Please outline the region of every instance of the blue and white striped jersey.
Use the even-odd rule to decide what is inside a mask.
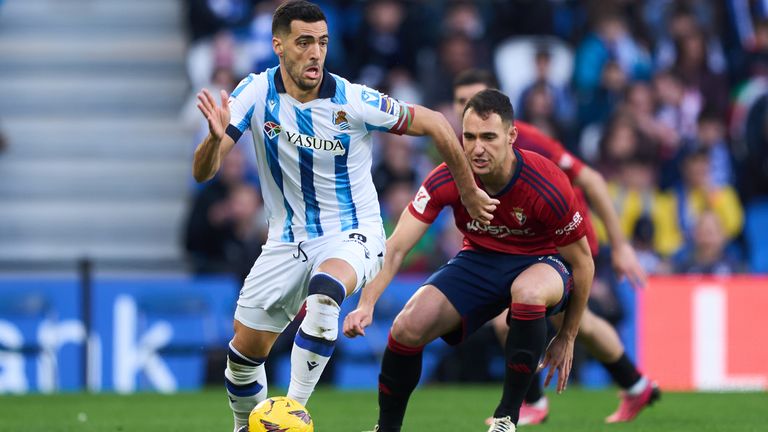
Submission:
[[[306,103],[299,102],[286,93],[279,69],[275,67],[258,74],[249,74],[230,95],[231,122],[226,133],[236,142],[247,128],[251,128],[269,227],[269,240],[287,242],[299,241],[358,228],[380,229],[382,224],[378,200],[371,176],[372,153],[370,132],[377,130],[401,134],[405,132],[413,115],[413,107],[398,101],[367,87],[352,83],[325,70],[318,98]]]

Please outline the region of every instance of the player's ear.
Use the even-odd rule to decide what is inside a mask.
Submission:
[[[282,57],[284,49],[284,47],[281,39],[275,36],[273,36],[272,41],[273,50],[278,57]]]
[[[514,143],[516,141],[518,134],[517,128],[512,124],[509,129],[509,136],[510,142],[509,140],[510,145]]]

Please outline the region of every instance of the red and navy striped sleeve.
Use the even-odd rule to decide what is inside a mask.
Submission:
[[[422,222],[431,223],[436,219],[440,212],[445,206],[454,204],[459,199],[457,189],[447,165],[444,163],[434,169],[425,179],[408,207],[411,214]]]

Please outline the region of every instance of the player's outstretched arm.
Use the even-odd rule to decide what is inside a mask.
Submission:
[[[397,273],[405,257],[425,234],[430,225],[415,218],[406,207],[403,212],[393,233],[386,242],[386,254],[383,267],[376,277],[362,289],[360,301],[357,308],[346,316],[343,326],[343,331],[346,336],[351,338],[365,335],[364,329],[371,324],[375,305],[383,292]]]
[[[209,134],[197,147],[194,154],[193,169],[193,176],[197,182],[204,182],[213,177],[219,169],[222,159],[236,143],[225,133],[231,118],[228,102],[228,96],[225,91],[221,90],[221,105],[218,105],[214,97],[206,88],[197,94],[198,102],[197,106],[208,122]]]
[[[457,138],[450,125],[443,115],[439,113],[416,104],[412,123],[408,127],[407,134],[420,136],[427,135],[431,137],[450,170],[458,189],[463,204],[472,218],[484,224],[489,224],[493,217],[492,213],[500,202],[490,196],[476,185],[472,172]]]
[[[635,288],[644,286],[647,276],[638,259],[633,248],[623,234],[618,217],[611,200],[606,183],[602,175],[589,167],[585,166],[574,180],[575,184],[584,190],[591,205],[605,226],[611,246],[613,267],[619,276],[625,276]]]
[[[572,365],[574,344],[579,328],[580,321],[587,304],[588,297],[594,274],[594,264],[586,237],[585,235],[577,241],[565,246],[558,247],[558,251],[571,266],[574,283],[574,287],[564,317],[562,326],[547,348],[541,367],[549,367],[544,386],[548,386],[556,369],[558,373],[557,393],[561,393],[565,389]]]

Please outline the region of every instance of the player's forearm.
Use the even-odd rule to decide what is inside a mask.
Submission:
[[[621,228],[620,221],[611,200],[607,185],[602,177],[599,173],[588,167],[584,167],[577,177],[577,183],[584,191],[593,209],[604,224],[609,241],[612,247],[617,247],[627,242],[626,238]]]
[[[464,196],[469,191],[477,187],[468,162],[452,128],[445,118],[440,113],[434,113],[433,126],[429,133],[438,151],[442,156],[452,175],[461,195]]]
[[[581,319],[587,304],[594,274],[594,263],[591,256],[587,254],[579,257],[572,265],[572,273],[574,282],[574,286],[568,306],[565,312],[563,323],[560,332],[569,337],[575,338],[578,332]]]
[[[391,282],[399,270],[407,251],[405,253],[396,250],[392,251],[388,251],[387,255],[385,258],[384,266],[374,279],[364,287],[361,293],[361,297],[357,308],[364,308],[372,310],[380,297],[386,288]]]
[[[198,146],[195,150],[193,164],[193,176],[197,182],[203,182],[208,180],[215,175],[219,168],[221,159],[220,154],[221,144],[222,140],[216,140],[210,133]]]

